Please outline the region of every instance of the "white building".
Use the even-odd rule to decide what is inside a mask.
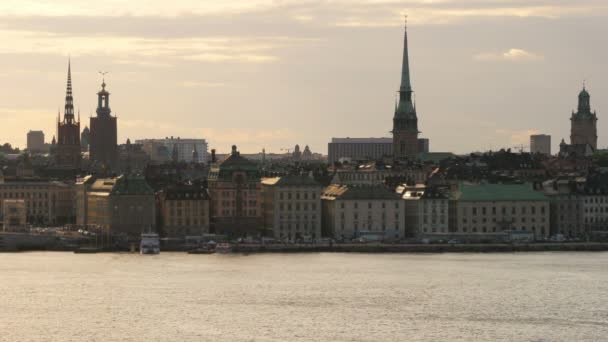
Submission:
[[[262,179],[264,228],[272,231],[274,237],[281,240],[316,239],[321,238],[321,195],[324,187],[308,175],[290,175],[281,177]]]
[[[169,137],[164,138],[166,139],[148,139],[136,140],[135,143],[143,145],[143,150],[150,155],[151,160],[157,162],[163,162],[171,160],[174,149],[177,148],[178,161],[183,162],[191,162],[204,163],[208,162],[208,145],[206,139],[188,139]],[[198,160],[193,160],[195,156]]]
[[[399,195],[381,186],[362,186],[330,185],[324,192],[322,196],[323,214],[323,223],[324,235],[339,239],[349,239],[363,237],[367,237],[380,240],[395,240],[403,238],[405,234],[405,225],[404,204]]]

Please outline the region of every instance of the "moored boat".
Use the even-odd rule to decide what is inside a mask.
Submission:
[[[140,250],[140,254],[160,254],[160,240],[158,234],[154,233],[142,233],[141,235]]]

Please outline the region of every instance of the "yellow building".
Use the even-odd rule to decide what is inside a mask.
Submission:
[[[209,209],[210,203],[210,199],[207,190],[199,186],[189,185],[179,185],[170,187],[161,192],[158,196],[161,216],[161,225],[163,234],[169,237],[199,236],[209,233],[210,213]]]

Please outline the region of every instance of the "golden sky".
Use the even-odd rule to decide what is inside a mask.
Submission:
[[[100,80],[99,70],[109,71],[107,82],[113,111],[119,118],[119,140],[173,136],[207,138],[211,147],[226,152],[233,143],[246,153],[265,149],[273,153],[297,144],[325,153],[331,137],[388,136],[391,127],[395,94],[399,85],[404,13],[409,15],[410,65],[422,135],[431,139],[431,150],[463,152],[524,145],[532,132],[551,134],[555,145],[568,136],[569,116],[585,78],[592,97],[592,107],[598,110],[600,146],[608,146],[608,136],[602,123],[603,112],[608,118],[608,49],[606,42],[608,3],[604,0],[422,0],[401,1],[381,0],[173,0],[104,1],[62,0],[2,0],[0,6],[0,77],[4,85],[0,97],[1,140],[23,147],[28,129],[43,129],[49,142],[53,136],[57,109],[63,107],[68,55],[72,60],[75,106],[80,109],[84,126],[95,109]]]

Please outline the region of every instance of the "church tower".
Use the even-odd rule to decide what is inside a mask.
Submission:
[[[105,169],[112,170],[116,169],[116,164],[118,151],[117,142],[117,118],[111,115],[111,111],[109,103],[110,94],[106,89],[105,78],[101,85],[102,89],[97,93],[98,97],[98,106],[96,111],[97,117],[90,117],[90,140],[89,144],[90,158],[93,162]]]
[[[412,97],[413,91],[411,85],[409,67],[408,44],[407,27],[406,25],[404,36],[404,49],[403,54],[401,84],[399,91],[399,100],[395,110],[393,121],[393,151],[395,159],[410,158],[415,157],[418,152],[418,121],[415,107]]]
[[[55,155],[55,162],[57,166],[62,168],[77,169],[80,167],[81,157],[80,132],[80,120],[76,121],[74,114],[74,110],[72,90],[71,71],[71,62],[68,62],[68,68],[67,83],[64,112],[64,117],[62,121],[58,112],[57,121],[57,139],[54,151]]]
[[[597,116],[595,112],[591,112],[590,100],[590,96],[584,85],[583,90],[579,93],[578,100],[578,108],[577,113],[573,112],[571,118],[571,145],[583,145],[587,144],[591,146],[595,152],[597,148]]]

